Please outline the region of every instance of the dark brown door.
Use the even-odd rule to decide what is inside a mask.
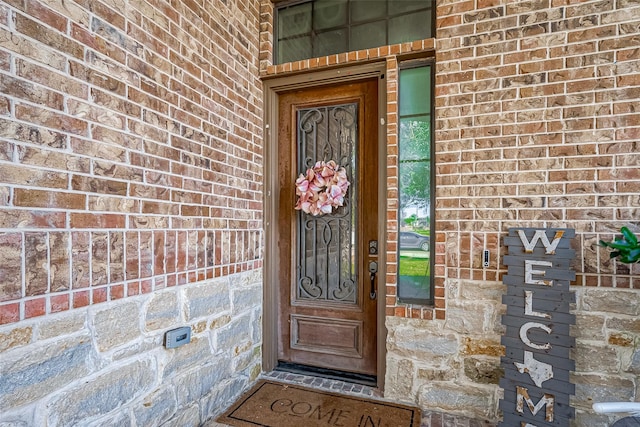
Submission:
[[[377,356],[377,305],[379,278],[369,272],[377,263],[378,183],[378,140],[377,127],[378,83],[376,79],[296,90],[279,95],[279,213],[278,217],[279,271],[278,325],[279,329],[278,361],[376,376]],[[298,199],[295,180],[318,162],[331,162],[346,172],[349,185],[341,207],[335,204],[330,212],[318,215],[293,209]]]

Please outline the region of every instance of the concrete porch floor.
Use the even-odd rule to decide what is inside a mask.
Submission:
[[[280,371],[274,371],[262,374],[259,378],[275,380],[282,382],[304,386],[343,394],[384,400],[377,389],[363,385],[337,380]],[[495,427],[497,424],[485,421],[472,419],[436,412],[428,412],[422,414],[422,418],[420,427]],[[227,427],[227,425],[210,420],[200,427]]]

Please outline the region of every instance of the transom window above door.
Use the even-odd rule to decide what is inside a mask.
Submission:
[[[345,52],[432,38],[434,23],[434,0],[312,0],[292,3],[276,7],[276,47],[275,58],[277,64]]]

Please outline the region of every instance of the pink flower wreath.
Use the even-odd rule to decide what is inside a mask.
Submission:
[[[301,174],[295,183],[296,187],[296,195],[299,196],[295,209],[316,216],[331,213],[334,207],[343,206],[345,195],[350,184],[347,178],[345,167],[339,167],[334,160],[327,161],[329,162],[319,161],[311,168],[307,169],[306,174]]]

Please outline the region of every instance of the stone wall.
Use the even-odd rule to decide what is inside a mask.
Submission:
[[[260,372],[262,252],[262,87],[258,74],[259,14],[257,3],[249,0],[179,1],[37,1],[9,0],[0,2],[0,424],[32,426],[41,425],[195,425],[224,408]],[[179,326],[192,327],[192,343],[174,350],[163,349],[164,332]]]
[[[226,408],[261,373],[261,304],[262,286],[260,273],[248,272],[108,303],[37,318],[0,328],[0,424],[14,426],[67,426],[72,425],[109,426],[120,425],[157,426],[164,424],[197,427]],[[191,342],[175,349],[164,349],[164,335],[167,330],[180,326],[191,327]]]

